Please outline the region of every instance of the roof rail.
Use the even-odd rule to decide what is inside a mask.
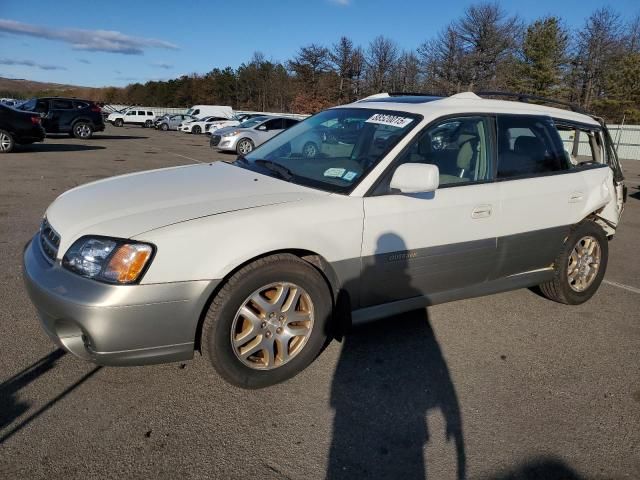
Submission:
[[[420,96],[441,97],[446,97],[447,95],[440,94],[436,93],[420,92],[390,92],[386,93],[391,97],[400,96]]]
[[[525,103],[530,103],[530,101],[545,103],[552,105],[557,105],[566,107],[575,112],[591,116],[592,115],[573,103],[558,100],[536,95],[509,92],[489,91],[473,92],[480,97],[503,97],[517,100],[517,101]]]

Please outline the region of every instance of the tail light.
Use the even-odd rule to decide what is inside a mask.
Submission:
[[[40,125],[41,123],[41,117],[39,116],[31,116],[30,119],[32,124],[35,125]]]
[[[97,105],[93,104],[91,107],[91,112],[97,113],[101,113],[101,108]]]

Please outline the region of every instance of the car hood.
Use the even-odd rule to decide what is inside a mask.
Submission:
[[[304,198],[329,195],[326,193],[260,174],[222,162],[192,165],[136,173],[102,180],[74,188],[61,195],[51,204],[46,213],[48,221],[61,237],[60,251],[64,253],[73,241],[84,235],[99,235],[123,238],[129,238],[154,229],[198,218],[264,206],[298,201]]]

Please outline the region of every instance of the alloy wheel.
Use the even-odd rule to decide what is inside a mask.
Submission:
[[[582,292],[591,286],[597,276],[601,262],[601,248],[597,239],[589,235],[580,239],[575,245],[569,257],[567,272],[568,282],[571,289],[577,292]]]
[[[269,370],[283,366],[300,353],[306,344],[313,330],[314,318],[314,309],[310,295],[298,285],[287,282],[276,282],[262,287],[251,294],[242,304],[238,310],[232,323],[230,340],[235,355],[245,365],[256,370]]]
[[[0,151],[6,152],[7,151],[11,148],[12,142],[12,141],[8,134],[4,133],[0,133]]]
[[[252,143],[248,140],[243,140],[239,143],[238,148],[239,152],[243,155],[245,155],[251,152],[253,148]]]
[[[75,128],[76,135],[80,137],[81,138],[88,138],[91,134],[91,129],[88,124],[80,123],[82,124],[78,124]]]

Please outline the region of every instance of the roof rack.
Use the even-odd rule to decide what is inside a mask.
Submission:
[[[557,105],[567,107],[574,112],[584,114],[591,116],[591,114],[582,109],[577,105],[567,102],[536,95],[509,92],[487,91],[473,92],[480,97],[502,97],[514,99],[520,102],[526,103],[530,103],[530,101],[546,103],[552,105]]]
[[[401,96],[419,96],[440,97],[446,97],[446,95],[441,94],[437,93],[419,92],[387,92],[387,93],[390,97]]]

